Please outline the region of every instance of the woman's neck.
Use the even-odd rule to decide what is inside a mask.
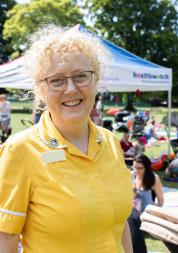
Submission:
[[[88,120],[84,123],[86,124],[79,124],[79,122],[78,122],[75,124],[68,124],[64,126],[65,125],[60,124],[60,126],[56,126],[56,127],[65,139],[69,141],[72,144],[78,148],[78,149],[87,154],[88,150],[89,134]]]

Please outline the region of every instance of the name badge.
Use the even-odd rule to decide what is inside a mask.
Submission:
[[[49,151],[41,154],[43,162],[47,164],[50,163],[59,162],[57,161],[62,161],[66,160],[66,158],[65,153],[63,149],[61,149],[59,150]]]

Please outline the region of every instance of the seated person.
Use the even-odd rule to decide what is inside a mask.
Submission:
[[[32,120],[33,124],[37,124],[38,123],[43,112],[43,110],[44,112],[46,108],[46,104],[42,101],[44,100],[41,99],[35,103],[35,108],[33,110],[32,116]]]
[[[103,126],[102,114],[102,110],[100,109],[98,109],[97,105],[98,101],[96,97],[95,103],[92,109],[90,116],[91,119],[95,124],[99,126]]]
[[[12,111],[11,105],[9,101],[7,101],[7,95],[5,94],[1,94],[0,97],[0,128],[2,132],[2,134],[5,138],[4,140],[11,134],[10,121],[10,117],[11,109]]]
[[[142,154],[135,157],[133,165],[132,182],[134,194],[133,209],[131,214],[128,220],[132,239],[133,249],[133,253],[147,253],[146,245],[144,239],[144,235],[140,228],[141,222],[140,218],[140,214],[143,212],[147,205],[151,204],[155,204],[159,206],[162,206],[164,202],[163,193],[163,188],[159,176],[153,173],[151,167],[151,161],[146,155]]]
[[[143,154],[145,151],[145,145],[147,142],[147,140],[145,136],[141,136],[138,140],[138,142],[135,146],[135,151],[137,156],[138,155]]]
[[[152,138],[152,137],[157,139],[157,137],[155,133],[155,121],[156,120],[152,119],[148,121],[144,129],[144,134],[147,139],[147,140],[151,138]]]
[[[122,139],[120,141],[121,146],[123,153],[123,154],[125,158],[132,157],[132,159],[135,155],[135,149],[132,143],[132,142],[129,141],[129,137],[130,137],[128,128],[125,127],[123,130],[124,133]]]
[[[164,179],[168,181],[178,182],[178,154],[177,154],[175,159],[170,163],[168,167],[167,167],[165,172],[168,176],[168,177]]]
[[[150,204],[154,204],[156,199],[156,203],[158,206],[162,206],[164,201],[163,196],[163,188],[160,180],[158,175],[154,174],[151,168],[151,161],[146,155],[142,154],[135,157],[133,165],[132,179],[133,187],[134,191],[136,192],[135,197],[136,198],[140,199],[141,203],[141,208],[140,212],[143,212],[146,206]]]

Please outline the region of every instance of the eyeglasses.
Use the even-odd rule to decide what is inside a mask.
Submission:
[[[76,86],[80,87],[84,87],[90,85],[92,77],[93,71],[85,71],[81,72],[71,76],[65,76],[55,75],[51,77],[48,77],[40,81],[46,81],[48,86],[51,90],[57,91],[64,90],[67,84],[67,79],[70,78]]]
[[[144,168],[145,167],[133,166],[133,169],[139,170],[143,170]]]

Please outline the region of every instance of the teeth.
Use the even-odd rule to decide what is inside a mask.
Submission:
[[[74,106],[80,104],[80,100],[74,100],[76,101],[72,101],[64,102],[63,104],[67,106]]]

